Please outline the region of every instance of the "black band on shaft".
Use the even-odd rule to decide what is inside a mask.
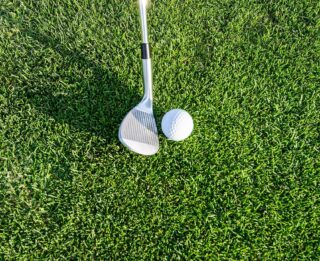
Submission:
[[[142,53],[142,59],[150,59],[151,57],[151,48],[149,43],[142,43],[141,47]]]

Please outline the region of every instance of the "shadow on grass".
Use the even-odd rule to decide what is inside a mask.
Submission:
[[[58,122],[62,123],[66,123],[82,131],[85,131],[103,137],[108,143],[117,139],[117,132],[121,121],[129,110],[140,101],[141,97],[138,94],[139,86],[137,83],[137,91],[133,92],[118,78],[117,74],[112,72],[112,69],[104,68],[96,62],[92,61],[88,58],[80,51],[66,46],[57,39],[35,30],[27,30],[23,31],[24,36],[30,37],[46,49],[54,53],[59,57],[63,66],[55,71],[50,71],[52,64],[49,67],[49,71],[45,74],[36,79],[34,84],[26,90],[26,95],[31,104],[39,111],[49,115]],[[46,61],[42,59],[37,63],[46,65]]]

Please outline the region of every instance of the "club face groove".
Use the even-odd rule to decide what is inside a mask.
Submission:
[[[131,150],[137,153],[144,155],[152,155],[156,153],[159,149],[159,144],[158,133],[155,119],[152,113],[148,113],[135,108],[128,113],[122,122],[120,126],[119,133],[119,140],[127,147]]]

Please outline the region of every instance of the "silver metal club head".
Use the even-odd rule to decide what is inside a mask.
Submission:
[[[155,119],[153,115],[152,111],[147,112],[140,109],[144,104],[140,104],[129,112],[123,120],[120,126],[119,133],[119,139],[126,147],[135,152],[144,155],[152,155],[156,153],[159,149],[159,142],[157,128]]]

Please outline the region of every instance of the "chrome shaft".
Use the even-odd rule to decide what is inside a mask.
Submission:
[[[141,51],[146,54],[146,57],[142,57],[143,72],[144,88],[144,100],[148,100],[148,106],[151,106],[151,110],[152,108],[152,101],[153,97],[152,92],[152,69],[148,39],[147,20],[147,0],[139,0],[140,5],[140,12],[142,31],[142,48],[146,48],[145,49]]]

